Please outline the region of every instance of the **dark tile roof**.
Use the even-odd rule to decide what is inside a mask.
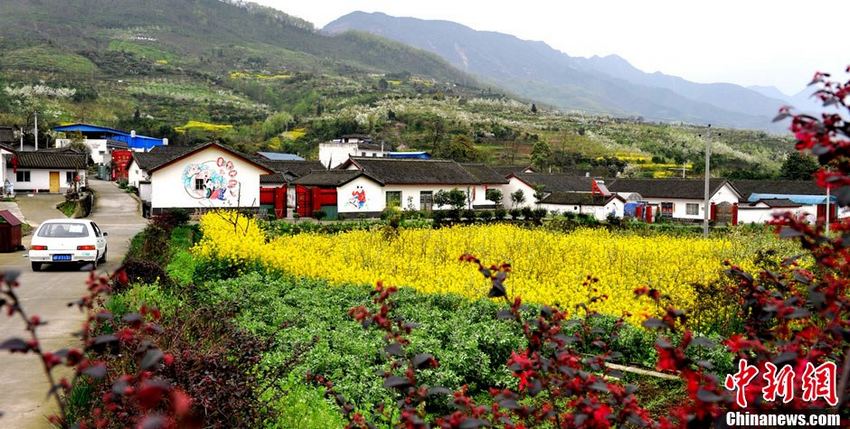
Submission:
[[[748,200],[752,194],[804,195],[824,195],[826,191],[811,180],[800,181],[786,180],[731,180],[732,185],[741,193],[743,199]]]
[[[87,165],[87,157],[84,153],[50,151],[33,151],[31,152],[18,152],[15,157],[17,160],[17,168],[22,169],[85,169]],[[10,158],[6,165],[12,166],[12,162]]]
[[[368,175],[362,171],[358,170],[317,170],[295,180],[293,183],[297,185],[314,186],[320,186],[337,187],[349,182],[361,176]]]
[[[593,178],[581,176],[577,176],[565,174],[521,173],[515,173],[514,176],[532,187],[543,186],[543,190],[547,192],[590,192],[592,189]]]
[[[13,226],[21,225],[22,221],[15,216],[11,211],[7,210],[0,210],[0,222],[4,222]]]
[[[457,162],[449,160],[389,159],[391,158],[352,157],[342,165],[342,169],[353,164],[367,173],[373,178],[384,184],[419,184],[442,185],[473,185],[482,183]]]
[[[322,163],[318,161],[294,160],[281,161],[269,160],[263,160],[260,162],[276,173],[280,173],[284,174],[288,173],[296,177],[300,177],[310,173],[312,170],[321,170],[325,169]]]
[[[196,146],[159,146],[155,147],[149,152],[133,152],[133,158],[142,170],[148,171],[166,163],[193,150]]]
[[[13,127],[9,126],[0,126],[0,143],[4,143],[9,144],[16,142],[14,131]]]
[[[541,200],[541,203],[546,204],[571,205],[596,206],[603,206],[612,200],[619,197],[615,195],[605,197],[601,195],[588,192],[553,192]]]
[[[533,168],[529,166],[517,165],[502,165],[500,166],[491,166],[491,168],[501,174],[506,177],[514,173],[519,173],[523,172],[528,169]]]
[[[668,198],[691,199],[704,199],[704,179],[642,179],[620,178],[608,184],[608,189],[612,192],[617,192],[621,193],[630,192],[634,192],[639,194],[645,198]],[[728,182],[724,179],[716,178],[718,179],[710,179],[710,192],[712,195],[723,185]]]
[[[761,199],[751,204],[754,206],[760,202],[761,202],[772,208],[793,207],[799,207],[802,205],[792,201],[788,199],[780,198],[776,198],[774,199]]]
[[[508,182],[505,176],[487,165],[479,163],[461,163],[462,167],[479,180],[483,184],[507,184]]]

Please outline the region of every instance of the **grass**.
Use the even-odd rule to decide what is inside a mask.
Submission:
[[[74,217],[77,208],[77,204],[72,201],[64,201],[56,206],[57,209],[63,213],[66,217],[70,218]]]
[[[191,226],[182,226],[174,229],[172,233],[170,245],[170,261],[166,267],[166,271],[173,281],[179,285],[187,285],[192,283],[195,270],[196,260],[189,250],[194,243],[194,240],[199,234],[196,228]]]
[[[37,46],[34,47],[19,49],[9,52],[0,57],[0,65],[2,68],[56,72],[71,75],[90,75],[98,71],[97,66],[88,59],[82,56],[65,51],[48,47]]]

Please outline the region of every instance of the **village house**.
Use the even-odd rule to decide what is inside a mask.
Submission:
[[[546,195],[537,206],[550,212],[559,214],[570,213],[590,215],[601,221],[607,219],[610,215],[621,219],[624,215],[625,199],[617,194],[612,194],[604,195],[599,193],[583,192],[553,192]]]
[[[40,151],[17,151],[7,146],[2,146],[0,150],[3,158],[3,184],[8,181],[15,193],[32,192],[39,192],[62,193],[76,186],[84,186],[86,182],[86,174],[87,158],[85,154],[71,151],[44,150]]]
[[[329,169],[336,168],[348,161],[349,157],[383,157],[387,156],[389,148],[385,148],[384,144],[373,143],[371,137],[365,135],[354,134],[350,135],[345,135],[338,139],[319,144],[319,160],[323,166]]]
[[[271,169],[273,174],[264,175],[260,177],[261,193],[261,205],[266,207],[266,211],[273,210],[277,217],[293,217],[296,205],[296,190],[293,181],[314,171],[326,170],[324,166],[318,161],[296,160],[269,160],[259,155],[255,160]]]
[[[76,123],[68,125],[53,127],[54,132],[62,133],[62,137],[56,139],[55,148],[61,148],[67,146],[76,139],[80,138],[89,148],[92,161],[96,164],[108,164],[111,160],[109,154],[112,150],[121,149],[137,151],[148,151],[155,147],[168,145],[168,138],[156,138],[140,135],[133,131],[128,132],[111,128],[87,124]]]
[[[145,205],[144,214],[155,215],[173,209],[184,209],[196,212],[219,208],[260,209],[260,176],[274,173],[271,169],[255,160],[228,147],[215,143],[207,143],[189,148],[156,150],[148,153],[138,153],[134,155],[134,163],[147,175],[148,181],[139,181],[139,195]]]
[[[295,181],[298,191],[299,215],[310,215],[303,207],[311,207],[311,209],[334,210],[340,218],[364,217],[377,217],[385,208],[394,206],[406,210],[429,210],[449,208],[438,206],[434,202],[434,197],[440,191],[460,190],[467,195],[467,208],[480,207],[492,207],[494,203],[486,199],[486,189],[503,187],[505,180],[497,173],[482,165],[474,164],[467,167],[451,160],[435,160],[352,157],[337,170],[315,171]]]
[[[731,184],[742,194],[742,199],[738,206],[738,223],[763,223],[771,220],[775,214],[789,211],[797,215],[805,215],[812,221],[824,221],[826,217],[827,198],[825,190],[812,181],[772,180],[734,180]],[[845,217],[850,213],[838,210],[835,197],[830,196],[830,218]]]
[[[589,177],[558,173],[554,174],[548,174],[529,172],[516,172],[508,174],[508,184],[504,186],[504,196],[503,205],[508,208],[538,207],[548,195],[554,193],[591,193],[594,187],[595,179]],[[514,201],[513,195],[520,190],[522,194],[522,202]],[[534,196],[539,192],[543,195],[540,201]],[[565,207],[555,207],[554,210],[565,211]],[[554,199],[549,201],[549,205],[557,205]]]
[[[652,213],[657,213],[662,218],[691,221],[698,221],[703,219],[705,214],[704,193],[705,184],[703,179],[642,179],[619,178],[607,185],[610,191],[619,195],[626,201],[639,201],[651,207]],[[716,221],[734,223],[733,216],[736,206],[741,200],[741,195],[731,183],[725,179],[710,179],[709,188],[710,218]]]

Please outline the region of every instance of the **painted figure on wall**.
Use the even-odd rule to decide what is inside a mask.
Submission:
[[[363,209],[366,204],[366,192],[362,186],[357,186],[355,190],[352,193],[349,202],[352,206],[358,209]]]
[[[228,161],[223,157],[219,157],[215,160],[188,164],[183,171],[183,187],[192,198],[214,202],[233,203],[238,203],[239,182],[236,178],[238,173],[232,161]]]

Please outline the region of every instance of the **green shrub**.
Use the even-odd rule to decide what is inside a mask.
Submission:
[[[504,220],[507,216],[507,212],[503,207],[502,209],[501,207],[494,210],[494,218],[497,220]]]
[[[493,217],[493,212],[492,212],[488,210],[485,210],[480,212],[479,216],[482,221],[487,222],[491,221]]]
[[[264,399],[273,401],[272,406],[275,411],[275,420],[267,424],[266,428],[278,428],[282,429],[299,428],[343,428],[345,424],[337,407],[326,400],[322,389],[305,384],[301,378],[291,373],[288,378],[278,386],[279,391],[286,392],[278,399],[274,399],[277,393],[270,390],[266,392]]]

